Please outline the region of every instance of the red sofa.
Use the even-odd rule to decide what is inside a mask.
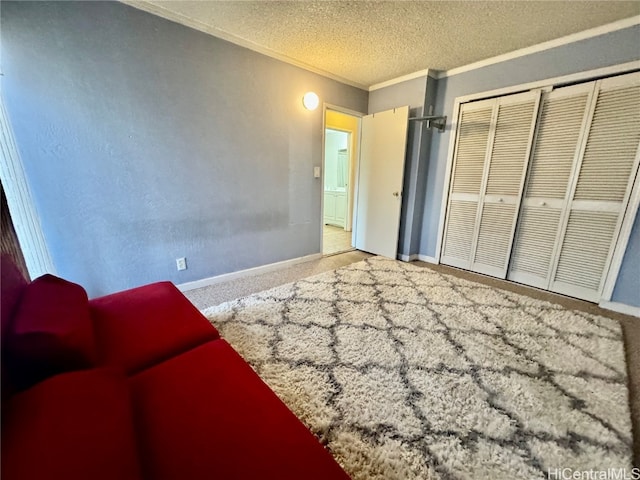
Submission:
[[[7,257],[2,257],[2,418],[1,471],[3,479],[93,479],[349,479],[328,452],[231,347],[172,283],[162,282],[90,300],[82,287],[47,274],[28,284]]]

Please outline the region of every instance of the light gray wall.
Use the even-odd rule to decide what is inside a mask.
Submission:
[[[424,213],[420,246],[420,253],[428,256],[435,256],[446,165],[451,132],[450,125],[455,98],[462,96],[555,77],[633,61],[640,59],[640,25],[629,28],[485,67],[438,80],[436,106],[435,112],[447,115],[449,119],[447,131],[441,135],[434,135],[428,161],[427,183],[424,201]],[[615,293],[618,301],[632,305],[640,305],[637,290],[635,295],[629,295],[626,285],[632,275],[621,275]],[[635,227],[622,270],[627,273],[629,259],[637,258],[640,253],[640,241],[637,237],[640,233]],[[636,269],[636,286],[638,273]]]
[[[426,124],[422,122],[423,132],[418,167],[415,173],[415,205],[413,213],[413,229],[411,233],[411,241],[410,246],[411,254],[419,254],[423,225],[424,212],[426,207],[424,200],[426,193],[428,177],[430,152],[433,138],[441,136],[443,133],[438,130],[430,129],[426,129]],[[424,115],[443,115],[442,111],[437,109],[436,101],[438,89],[438,81],[431,77],[427,77],[427,81],[425,94]]]
[[[368,113],[371,114],[407,105],[412,109],[417,108],[422,108],[424,103],[426,83],[426,76],[421,77],[409,80],[374,90],[369,93],[368,106]]]
[[[313,165],[321,166],[322,108],[310,113],[302,108],[301,96],[311,89],[324,101],[358,111],[367,109],[368,93],[303,70],[116,2],[1,2],[2,92],[57,274],[86,286],[91,297],[162,279],[180,283],[320,252],[320,181],[313,178]],[[175,258],[186,256],[189,269],[177,273]]]
[[[421,162],[425,157],[425,144],[429,135],[421,122],[410,121],[408,126],[407,139],[407,149],[405,159],[403,190],[398,247],[398,253],[405,255],[418,254],[417,249],[412,249],[412,242],[415,246],[418,242],[411,238],[419,238],[422,218],[414,214],[421,203],[424,193],[418,191],[419,178],[421,167]],[[427,81],[428,77],[424,76],[379,89],[374,90],[369,93],[369,104],[368,113],[370,114],[408,105],[410,110],[409,117],[423,116]]]
[[[640,210],[637,211],[636,216],[623,261],[613,293],[611,301],[640,307]]]

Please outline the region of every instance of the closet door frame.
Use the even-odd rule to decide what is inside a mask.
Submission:
[[[422,255],[419,257],[437,263],[441,263],[446,222],[446,217],[454,163],[456,142],[459,128],[458,122],[461,106],[466,103],[517,93],[525,92],[538,88],[544,91],[550,91],[555,87],[577,82],[586,82],[612,76],[631,73],[639,68],[640,64],[636,61],[551,78],[462,96],[454,99],[447,160],[443,185],[435,253],[433,258]],[[625,313],[629,313],[640,316],[640,308],[628,306],[610,301],[612,296],[619,273],[627,248],[637,212],[640,208],[640,176],[637,172],[626,209],[621,221],[621,227],[614,247],[610,264],[603,281],[603,289],[600,301],[600,306]]]

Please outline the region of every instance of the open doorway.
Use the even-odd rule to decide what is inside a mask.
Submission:
[[[350,148],[349,148],[351,133],[343,131],[325,128],[324,169],[324,188],[323,193],[324,199],[323,222],[323,254],[328,255],[342,252],[352,249],[351,234],[346,225],[348,204],[347,196]]]
[[[328,256],[354,249],[352,231],[354,207],[354,191],[356,175],[360,117],[332,109],[327,108],[325,112],[324,151],[323,166],[323,210],[322,253]]]

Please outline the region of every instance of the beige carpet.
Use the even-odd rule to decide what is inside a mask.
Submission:
[[[354,479],[483,478],[547,478],[548,468],[631,468],[631,438],[624,355],[619,324],[614,320],[581,312],[401,262],[374,258],[206,310],[206,315],[284,401],[317,434]]]
[[[285,268],[260,274],[243,277],[184,292],[185,296],[200,310],[215,305],[265,290],[324,272],[333,270],[362,260],[373,255],[358,250],[340,254],[323,257],[317,260],[308,261]]]

